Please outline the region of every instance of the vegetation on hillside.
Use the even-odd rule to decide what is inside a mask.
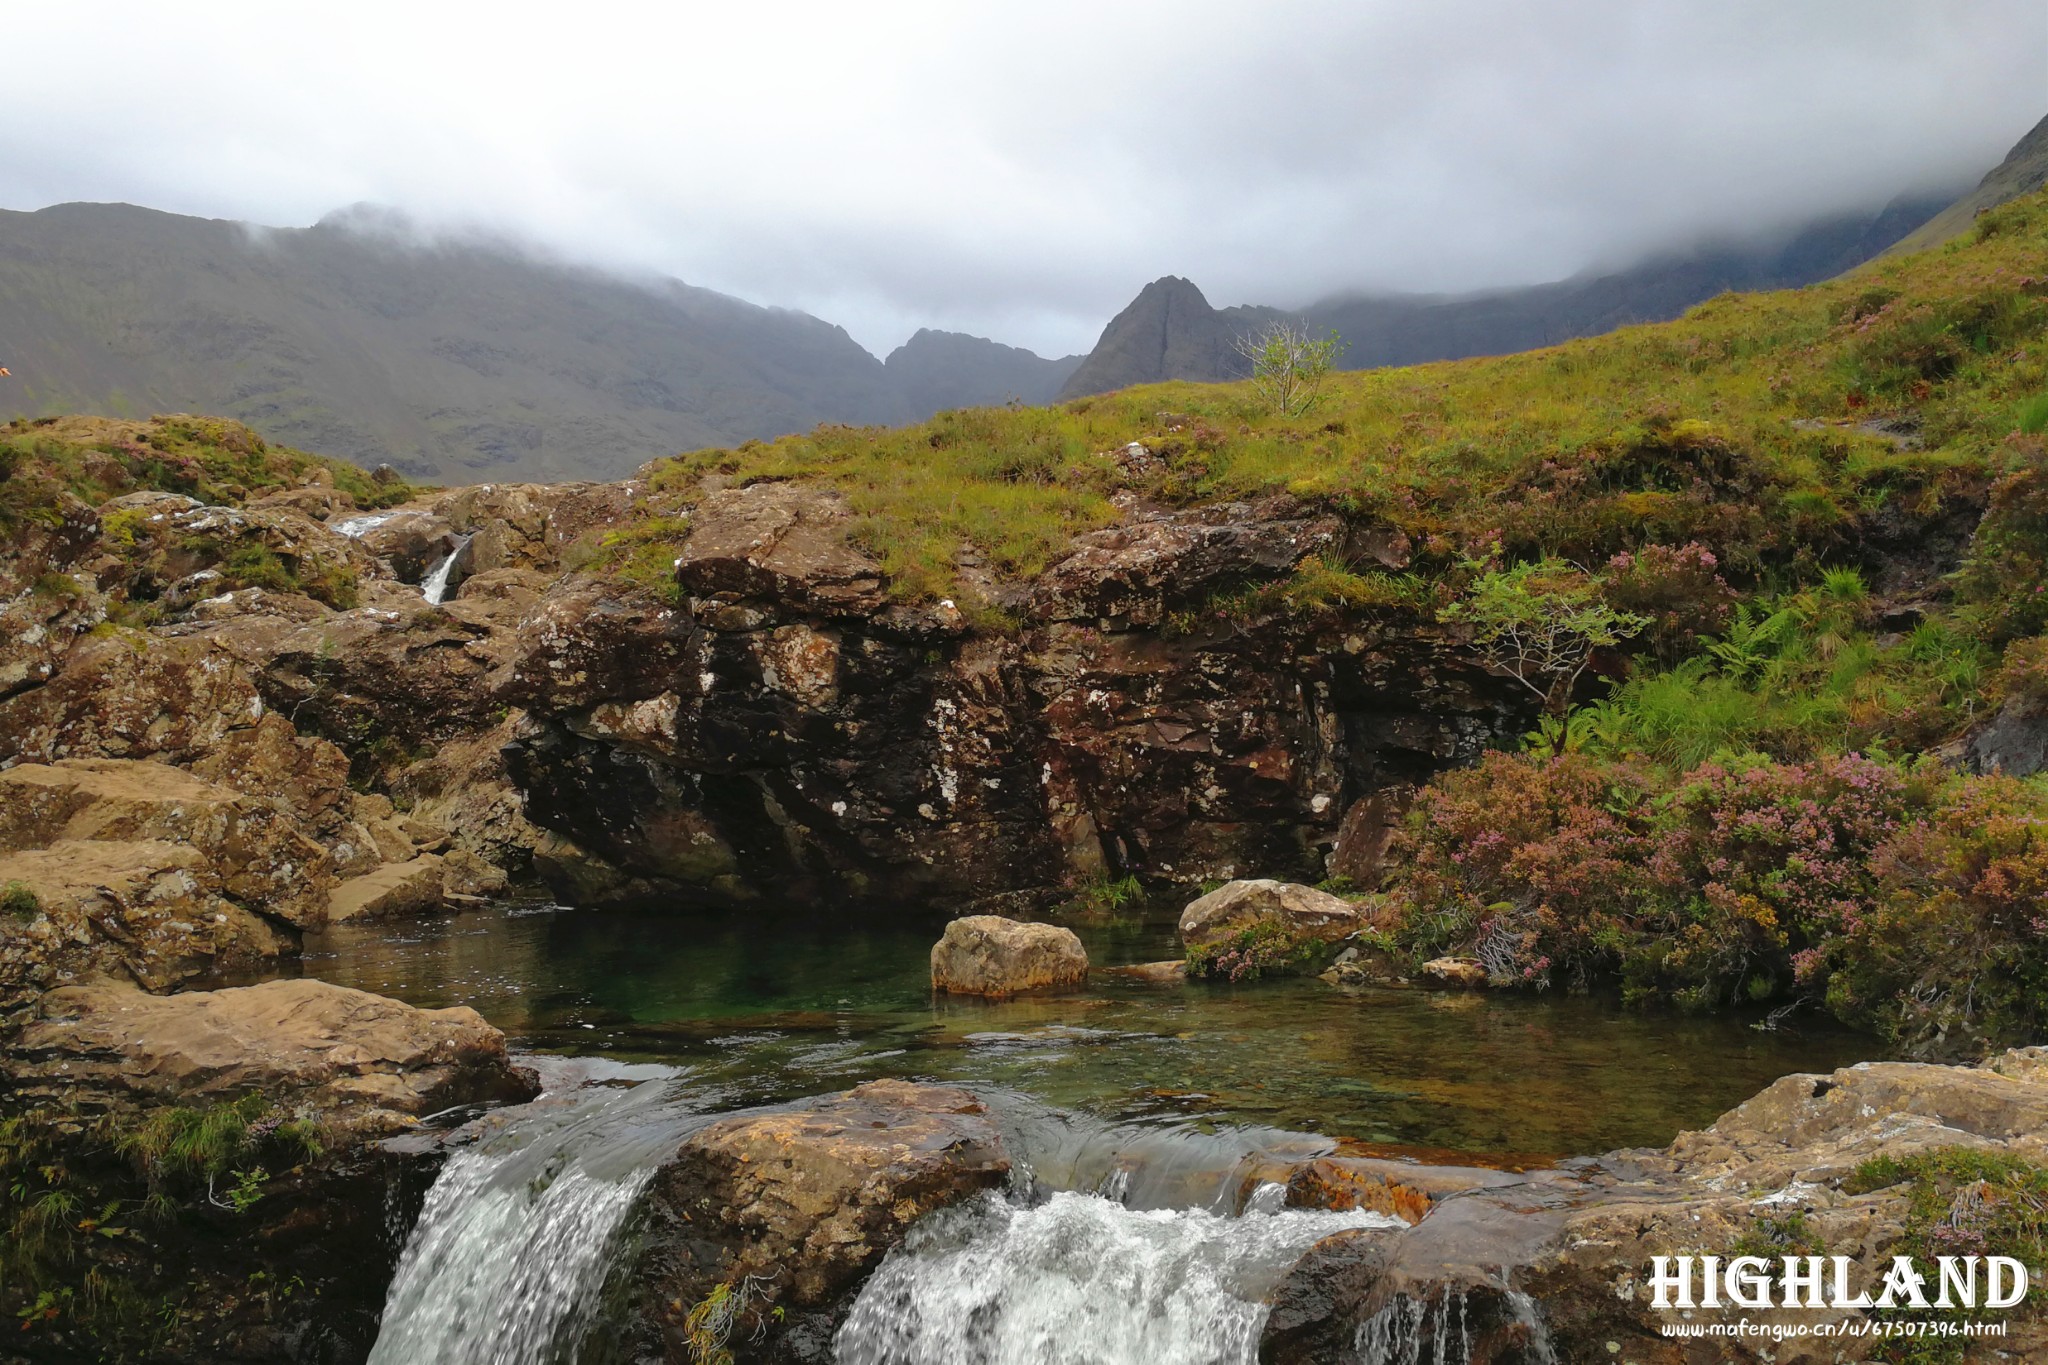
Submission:
[[[322,476],[365,508],[390,506],[418,495],[419,490],[397,477],[375,478],[351,463],[273,445],[241,423],[216,418],[170,415],[135,421],[87,417],[18,419],[0,428],[0,534],[18,534],[32,527],[60,525],[68,504],[93,507],[122,494],[146,489],[182,493],[209,504],[238,505],[265,491],[296,486]]]
[[[1632,997],[1698,1005],[1803,1000],[1917,1046],[1970,1049],[2048,1034],[2048,796],[2039,782],[1970,777],[1920,756],[1967,732],[2012,696],[2048,697],[2048,195],[1984,214],[1968,240],[1802,291],[1713,299],[1681,319],[1517,356],[1332,377],[1313,421],[1278,413],[1244,385],[1146,387],[1048,409],[962,411],[899,430],[845,428],[677,457],[654,475],[669,514],[687,507],[701,478],[822,480],[844,490],[900,594],[967,596],[952,567],[963,542],[1008,575],[1035,574],[1079,531],[1109,522],[1120,489],[1172,505],[1283,492],[1382,528],[1409,562],[1401,572],[1325,555],[1278,583],[1191,605],[1169,630],[1225,614],[1375,615],[1461,622],[1495,643],[1487,655],[1548,702],[1527,752],[1498,754],[1425,788],[1396,851],[1387,909],[1416,953],[1477,952],[1501,983],[1621,988]],[[1516,648],[1531,627],[1562,633],[1542,658]],[[1157,459],[1118,458],[1136,440]]]

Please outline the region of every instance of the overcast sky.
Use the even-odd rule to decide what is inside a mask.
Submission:
[[[753,300],[816,312],[882,353],[922,325],[965,330],[1054,353],[1084,349],[1146,280],[1187,274],[1217,303],[1297,303],[1342,288],[1456,290],[1550,279],[1712,234],[1766,228],[1924,188],[1972,182],[2048,109],[2048,5],[2039,0],[1250,0],[784,3],[308,4],[46,0],[5,6],[6,75],[0,82],[0,207],[101,199],[293,227],[356,201],[393,205],[429,222],[513,231],[585,261],[658,271]]]

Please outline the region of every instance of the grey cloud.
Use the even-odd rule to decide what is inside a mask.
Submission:
[[[1339,288],[1463,290],[1547,279],[1702,239],[1780,228],[1823,213],[1973,180],[2042,113],[2048,89],[2048,11],[2035,0],[1637,0],[1109,3],[796,5],[352,6],[341,13],[216,0],[188,6],[73,3],[10,17],[10,47],[23,55],[0,90],[0,204],[22,209],[66,199],[123,199],[182,212],[296,225],[357,200],[390,203],[428,224],[519,234],[570,256],[818,312],[883,351],[922,324],[973,331],[1053,353],[1082,349],[1143,282],[1166,272],[1194,277],[1217,302],[1299,302]]]

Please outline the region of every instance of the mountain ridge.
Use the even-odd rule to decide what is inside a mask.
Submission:
[[[120,204],[64,204],[30,212],[0,211],[0,351],[13,371],[0,417],[95,409],[116,415],[183,410],[216,412],[256,424],[279,440],[445,482],[617,477],[656,455],[801,431],[826,421],[872,424],[915,420],[947,406],[1049,397],[1070,366],[977,337],[931,331],[884,362],[859,346],[841,326],[796,310],[764,307],[673,279],[629,279],[497,241],[409,240],[404,219],[349,208],[302,229],[271,229]]]

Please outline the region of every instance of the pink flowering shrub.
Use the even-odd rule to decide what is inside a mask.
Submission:
[[[1875,911],[1854,931],[1821,946],[1808,970],[1839,1017],[1877,1029],[1921,1051],[1975,1051],[2003,1041],[2039,1041],[2048,1027],[2048,811],[2040,787],[2001,776],[1952,779],[1929,815],[1902,828],[1874,856],[1871,868],[1877,883]]]
[[[1474,768],[1443,775],[1421,792],[1394,852],[1404,865],[1394,893],[1398,938],[1416,953],[1471,952],[1484,961],[1497,984],[1620,985],[1628,998],[1708,1006],[1802,996],[1823,1000],[1840,1018],[1920,1046],[2038,1037],[2048,1025],[2048,792],[2013,779],[1945,776],[1933,768],[1899,766],[1852,754],[1791,764],[1760,758],[1700,765],[1663,790],[1644,770],[1574,754],[1557,757],[1493,753]]]
[[[1702,637],[1718,635],[1727,624],[1737,594],[1718,573],[1718,559],[1706,546],[1693,542],[1677,548],[1655,544],[1611,558],[1603,594],[1614,607],[1650,618],[1644,636],[1662,660],[1672,662],[1697,650]]]

